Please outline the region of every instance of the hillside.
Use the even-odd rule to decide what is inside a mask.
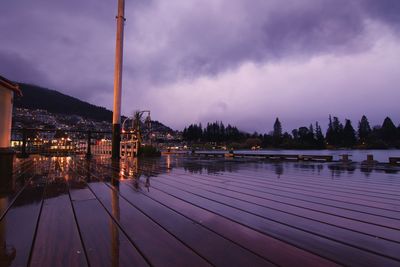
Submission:
[[[97,106],[70,96],[64,94],[57,91],[29,84],[19,83],[21,89],[23,93],[23,97],[16,97],[14,100],[14,107],[19,108],[33,110],[40,109],[55,115],[59,118],[59,115],[65,115],[69,116],[69,120],[74,119],[73,116],[79,116],[88,119],[92,121],[103,122],[103,121],[111,123],[112,117],[112,112],[103,107]],[[152,130],[160,132],[173,132],[172,129],[157,121],[152,121]]]
[[[112,112],[102,107],[91,104],[61,93],[57,91],[29,84],[19,83],[21,89],[23,93],[23,97],[16,97],[14,101],[14,105],[16,108],[37,109],[41,109],[46,110],[51,113],[82,116],[86,118],[98,121],[107,121],[111,122],[112,116]]]

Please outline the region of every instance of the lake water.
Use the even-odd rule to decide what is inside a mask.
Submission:
[[[361,162],[367,159],[367,155],[372,154],[374,157],[374,159],[380,162],[389,162],[388,157],[400,157],[400,149],[384,150],[281,150],[236,150],[233,152],[238,154],[242,153],[263,154],[278,154],[313,155],[332,155],[335,161],[341,159],[340,155],[346,154],[350,155],[350,159],[356,162]],[[219,152],[217,151],[206,151],[209,152]]]

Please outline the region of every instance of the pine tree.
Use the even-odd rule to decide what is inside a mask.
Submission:
[[[330,115],[329,117],[329,124],[328,129],[326,134],[326,138],[329,145],[338,146],[339,146],[342,144],[343,136],[343,125],[342,125],[337,117],[333,117],[333,121]]]
[[[397,133],[397,129],[390,118],[388,117],[386,117],[383,123],[380,131],[382,139],[389,144],[394,142],[396,139]]]
[[[279,146],[281,144],[282,138],[282,126],[278,118],[276,118],[273,128],[273,141],[275,146]]]
[[[325,145],[325,140],[324,136],[322,132],[322,130],[318,122],[316,122],[315,131],[316,146],[319,148],[323,148]]]
[[[366,116],[364,114],[358,124],[358,135],[360,143],[363,144],[365,143],[372,130],[371,129],[369,122]]]
[[[343,133],[343,145],[350,148],[354,146],[356,143],[356,136],[355,131],[352,125],[350,120],[346,119],[345,128],[344,126]]]
[[[313,146],[315,143],[315,137],[314,128],[312,124],[310,124],[309,129],[308,138],[307,138],[309,145]]]
[[[329,117],[329,121],[328,128],[326,134],[326,140],[329,145],[333,145],[334,139],[334,133],[332,119],[330,114]]]

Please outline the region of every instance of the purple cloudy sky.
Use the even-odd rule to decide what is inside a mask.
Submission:
[[[286,131],[318,120],[326,128],[328,114],[351,119],[355,127],[362,114],[368,115],[371,124],[380,124],[388,114],[397,125],[400,121],[400,0],[394,0],[146,0],[126,0],[126,25],[123,84],[123,114],[128,115],[137,109],[150,109],[154,118],[176,129],[181,129],[188,123],[220,120],[236,125],[245,130],[263,132],[270,131],[275,117],[279,116]],[[0,12],[0,74],[11,79],[49,87],[93,103],[112,109],[115,32],[116,0],[2,0]]]

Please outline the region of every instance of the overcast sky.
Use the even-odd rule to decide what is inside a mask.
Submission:
[[[127,116],[137,109],[151,109],[152,117],[176,129],[182,129],[186,124],[219,120],[236,125],[240,128],[249,131],[269,132],[275,119],[279,116],[285,131],[317,121],[326,129],[329,114],[352,120],[355,127],[362,114],[367,115],[372,125],[379,124],[389,115],[397,126],[400,122],[400,0],[160,0],[126,0],[126,13],[122,111]],[[89,102],[112,109],[114,62],[117,0],[2,0],[0,6],[0,74],[12,80],[32,83],[54,89]]]

